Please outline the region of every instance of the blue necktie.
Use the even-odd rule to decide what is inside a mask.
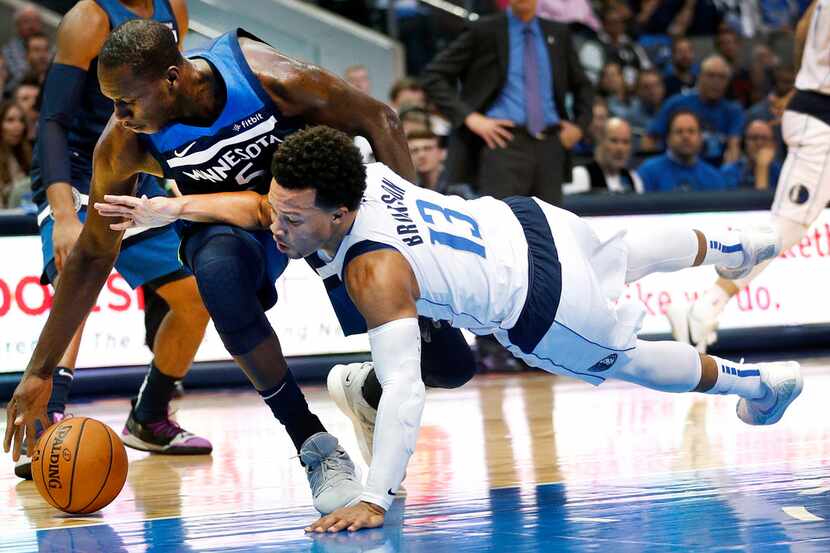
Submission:
[[[523,61],[527,127],[531,135],[536,135],[542,132],[545,126],[541,95],[539,73],[539,64],[533,32],[530,27],[526,26],[523,31],[524,37],[524,50]]]

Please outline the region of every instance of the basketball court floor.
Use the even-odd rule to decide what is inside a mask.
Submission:
[[[762,428],[747,427],[735,417],[735,399],[718,396],[661,394],[621,384],[606,384],[599,388],[538,373],[480,376],[460,390],[429,392],[419,443],[407,473],[408,499],[396,502],[384,528],[348,534],[309,536],[302,529],[316,518],[305,477],[289,441],[253,391],[190,392],[177,403],[177,417],[186,428],[213,439],[214,455],[173,459],[129,450],[130,466],[126,487],[113,503],[95,516],[74,517],[52,509],[38,496],[33,484],[14,477],[10,457],[4,456],[0,473],[0,551],[70,552],[308,551],[337,553],[358,552],[640,552],[679,551],[830,552],[830,358],[806,360],[804,393],[778,425]],[[306,387],[312,408],[355,458],[359,455],[350,425],[320,387]],[[75,414],[97,417],[119,431],[128,407],[127,399],[110,399],[72,405]]]

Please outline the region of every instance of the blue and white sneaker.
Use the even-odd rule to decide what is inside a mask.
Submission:
[[[355,466],[346,452],[339,444],[337,438],[326,432],[318,432],[306,440],[300,449],[299,456],[307,472],[307,476],[312,492],[314,507],[323,515],[329,514],[339,508],[351,505],[357,502],[364,489],[356,473]]]
[[[741,246],[743,253],[743,261],[738,267],[732,268],[721,266],[715,267],[717,273],[720,277],[730,280],[740,279],[748,276],[755,266],[778,255],[781,250],[781,238],[775,227],[764,225],[741,230]]]
[[[752,425],[771,425],[780,420],[787,408],[801,393],[803,386],[803,379],[800,372],[800,363],[793,361],[788,362],[766,363],[760,364],[760,379],[769,394],[773,394],[774,398],[773,404],[765,409],[761,406],[770,405],[765,395],[764,401],[741,398],[738,402],[736,410],[738,418],[745,423]]]

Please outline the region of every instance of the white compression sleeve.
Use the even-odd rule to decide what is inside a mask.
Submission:
[[[373,457],[370,467],[365,490],[360,499],[380,506],[388,510],[403,479],[409,459],[415,448],[425,399],[425,388],[421,378],[420,363],[420,329],[416,317],[391,321],[368,332],[376,376],[383,390],[376,416],[373,446]]]

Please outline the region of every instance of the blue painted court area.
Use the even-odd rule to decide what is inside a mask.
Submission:
[[[508,551],[512,553],[546,551],[569,552],[605,551],[622,552],[681,551],[830,552],[830,485],[830,466],[796,467],[783,465],[779,468],[690,471],[625,482],[558,484],[493,489],[485,496],[448,497],[432,503],[405,506],[399,501],[392,511],[385,528],[348,534],[309,536],[301,530],[315,514],[309,509],[269,510],[171,518],[30,532],[28,539],[20,534],[5,537],[0,551],[160,552],[215,551],[303,551],[339,553],[356,552],[463,552]]]

